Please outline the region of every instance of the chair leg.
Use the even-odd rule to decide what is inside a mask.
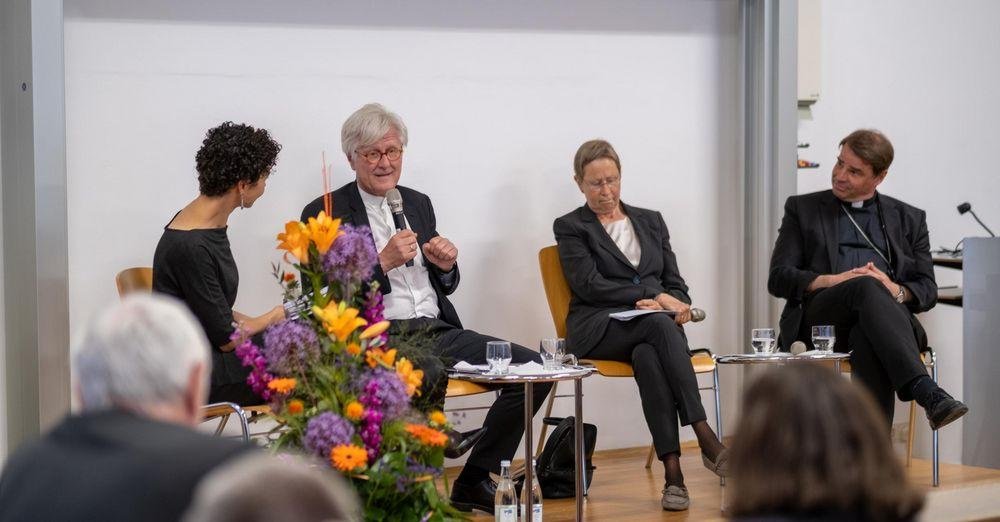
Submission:
[[[655,449],[653,444],[651,444],[648,453],[645,466],[645,469],[651,469],[651,465],[654,458],[655,453]]]
[[[713,389],[715,401],[718,437],[720,441],[724,443],[723,438],[723,425],[721,409],[720,392],[719,369],[717,363],[713,370]],[[724,477],[720,477],[720,485],[724,486],[726,482]]]
[[[544,417],[550,417],[552,412],[553,404],[557,394],[557,390],[559,382],[555,380],[552,384],[549,394]],[[548,425],[543,422],[540,430],[538,442],[536,445],[535,458],[539,458],[542,451],[545,438],[547,433]]]
[[[940,483],[939,470],[939,445],[938,430],[933,430],[932,435],[932,483],[933,487],[938,487]],[[936,363],[936,355],[932,350],[931,355],[931,368],[932,378],[936,384],[938,381],[938,371]]]
[[[906,467],[910,467],[912,462],[912,456],[915,434],[914,435],[916,414],[916,402],[911,400],[910,405],[907,439],[906,454]]]

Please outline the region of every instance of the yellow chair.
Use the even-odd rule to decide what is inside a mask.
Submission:
[[[204,405],[202,409],[202,422],[218,419],[219,423],[215,431],[216,436],[221,434],[227,423],[230,415],[236,414],[240,421],[240,426],[243,440],[248,442],[250,436],[248,424],[257,421],[260,417],[270,414],[270,409],[267,405],[241,406],[230,402],[222,402]],[[132,293],[152,293],[153,272],[151,267],[133,267],[120,271],[115,278],[116,284],[120,298]],[[250,414],[249,420],[246,413]]]
[[[556,245],[552,245],[541,249],[538,254],[542,280],[557,337],[564,338],[566,334],[566,318],[568,314],[571,291],[565,277]],[[712,373],[713,385],[698,388],[702,390],[713,390],[716,407],[717,428],[721,433],[721,417],[718,370],[711,351],[704,348],[692,350],[691,362],[696,374]],[[632,365],[624,362],[606,360],[582,359],[581,364],[593,366],[600,375],[607,377],[634,377]],[[556,391],[557,381],[552,388],[546,409],[546,417],[550,416],[554,399],[557,397]],[[537,448],[541,451],[548,425],[543,424]],[[650,468],[656,451],[651,444],[645,468]]]
[[[914,433],[916,421],[916,401],[910,401],[906,450],[906,466],[910,468],[912,461],[912,454],[914,442]],[[938,430],[932,430],[932,485],[937,488],[940,484],[939,469],[939,445]],[[936,354],[931,347],[927,347],[921,354],[921,359],[925,366],[931,370],[932,378],[936,383],[938,379],[936,361]],[[852,368],[849,360],[841,363],[841,371],[845,373],[850,373]]]

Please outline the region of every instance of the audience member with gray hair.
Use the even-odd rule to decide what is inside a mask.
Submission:
[[[189,505],[194,487],[208,471],[250,447],[239,443],[202,434],[192,429],[198,422],[207,395],[209,368],[209,345],[200,325],[181,302],[161,295],[133,295],[105,310],[91,323],[72,354],[77,393],[82,412],[65,418],[41,439],[20,446],[10,458],[0,478],[0,521],[29,520],[177,520]]]
[[[342,522],[363,520],[355,492],[340,475],[323,463],[314,463],[293,455],[272,456],[264,453],[254,453],[234,460],[218,468],[204,478],[197,488],[190,508],[183,522]]]

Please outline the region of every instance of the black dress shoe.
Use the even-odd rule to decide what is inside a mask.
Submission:
[[[483,427],[465,432],[459,432],[452,430],[447,431],[449,439],[447,446],[443,449],[445,458],[455,459],[459,458],[469,451],[485,434],[486,428]]]
[[[955,399],[946,392],[939,388],[933,394],[925,410],[930,426],[932,430],[937,430],[960,418],[968,412],[968,407],[963,403]]]
[[[451,503],[457,509],[464,512],[468,512],[474,509],[478,509],[492,515],[494,514],[495,498],[497,485],[492,479],[487,478],[475,485],[467,485],[456,482],[453,486],[451,496]]]

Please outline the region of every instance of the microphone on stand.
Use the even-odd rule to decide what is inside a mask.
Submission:
[[[390,209],[395,227],[397,231],[400,231],[408,229],[403,212],[403,204],[401,194],[397,188],[391,188],[386,193],[386,201]],[[405,267],[412,267],[414,264],[412,259],[405,263]]]
[[[970,202],[964,202],[957,206],[958,211],[962,216],[966,213],[970,213],[977,222],[989,233],[991,237],[997,237],[990,228],[985,225],[978,217],[972,209]]]
[[[789,350],[792,355],[797,355],[807,351],[807,347],[804,342],[800,341],[794,341],[790,346]]]

